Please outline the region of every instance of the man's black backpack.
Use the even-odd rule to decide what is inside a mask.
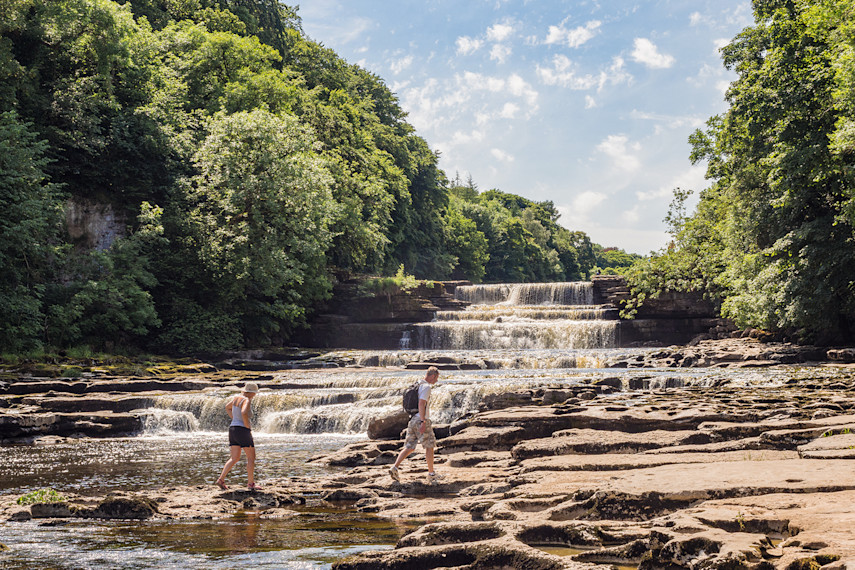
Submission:
[[[419,390],[419,380],[406,389],[403,393],[403,408],[408,414],[413,415],[419,412],[419,408],[418,404],[419,400],[418,394]]]

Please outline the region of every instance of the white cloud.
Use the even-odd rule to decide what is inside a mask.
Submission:
[[[493,148],[490,152],[493,157],[502,162],[514,162],[514,157],[502,150],[497,148]]]
[[[520,107],[513,103],[507,102],[503,107],[499,114],[500,118],[510,119],[514,118],[519,111]]]
[[[538,110],[538,92],[518,74],[502,77],[467,71],[444,80],[432,78],[421,85],[410,87],[398,92],[402,106],[407,110],[411,123],[422,132],[435,129],[442,133],[431,141],[433,146],[444,146],[446,153],[451,145],[467,143],[467,138],[458,133],[451,134],[462,125],[474,122],[479,129],[486,129],[492,120],[507,120],[533,116]]]
[[[585,191],[574,198],[572,202],[573,216],[585,218],[594,210],[608,198],[605,194],[592,191]]]
[[[394,74],[398,74],[410,67],[413,61],[413,56],[409,55],[399,59],[392,60],[390,64],[390,68]]]
[[[509,24],[496,24],[488,28],[486,34],[487,40],[493,42],[503,42],[509,38],[514,32],[514,27]]]
[[[705,118],[697,116],[685,115],[687,116],[668,115],[644,112],[633,109],[630,114],[631,118],[639,120],[647,120],[656,122],[662,124],[668,128],[672,129],[676,129],[688,127],[695,128],[699,128],[703,126],[705,122]]]
[[[525,99],[527,103],[532,109],[536,109],[538,96],[538,92],[532,88],[530,84],[529,84],[517,74],[511,74],[507,80],[507,87],[509,92],[514,95]]]
[[[705,178],[706,164],[697,164],[691,166],[685,171],[673,177],[665,184],[657,189],[647,192],[641,191],[636,193],[636,197],[641,201],[658,200],[671,197],[674,189],[678,187],[689,190],[694,190],[696,197],[700,190],[704,189],[708,184]]]
[[[617,85],[623,83],[632,84],[632,75],[625,71],[623,59],[616,56],[609,68],[601,70],[597,75],[577,73],[575,64],[568,57],[559,54],[553,57],[551,67],[536,66],[536,72],[541,82],[547,85],[556,85],[576,90],[586,90],[596,88],[599,92],[607,85]]]
[[[465,134],[463,131],[456,131],[452,137],[451,144],[458,145],[482,142],[484,139],[484,133],[476,130]]]
[[[589,74],[583,75],[577,75],[573,62],[565,56],[560,54],[553,57],[552,68],[543,68],[538,65],[536,69],[537,74],[542,82],[547,85],[558,85],[576,90],[584,90],[591,89],[598,85],[599,81],[597,77]]]
[[[569,30],[562,26],[549,26],[547,35],[545,41],[546,44],[553,44],[564,43],[572,48],[577,48],[587,42],[595,36],[602,23],[601,21],[593,20],[582,26]]]
[[[636,38],[634,41],[634,48],[632,55],[634,61],[641,63],[650,68],[658,69],[669,68],[675,63],[675,57],[660,53],[656,45],[646,38]]]
[[[637,204],[634,207],[628,210],[624,210],[621,214],[621,218],[623,222],[627,224],[632,225],[636,223],[640,220],[639,207]]]
[[[615,57],[613,60],[612,65],[606,70],[601,71],[598,80],[598,90],[602,90],[607,84],[614,85],[618,85],[623,83],[632,84],[633,76],[624,69],[624,60],[620,57]]]
[[[465,36],[457,37],[456,44],[457,48],[456,53],[459,55],[469,55],[475,52],[482,46],[483,42],[482,40]]]
[[[736,7],[736,9],[727,13],[726,20],[729,26],[735,26],[741,29],[754,23],[753,10],[751,3],[745,1],[744,3]]]
[[[708,20],[704,15],[699,12],[694,12],[689,17],[691,26],[696,26],[708,21]]]
[[[624,135],[610,135],[597,146],[597,150],[601,152],[610,158],[616,167],[627,172],[633,172],[637,170],[641,167],[641,162],[639,158],[633,154],[641,151],[641,145],[638,143],[630,143],[628,138]]]
[[[501,64],[505,63],[506,59],[511,53],[511,47],[501,44],[495,44],[491,49],[490,54],[490,58],[497,61]]]
[[[597,105],[596,101],[592,96],[588,95],[586,95],[585,100],[585,109],[589,109],[597,107]]]

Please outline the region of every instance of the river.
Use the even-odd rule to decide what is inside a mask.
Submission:
[[[723,380],[751,384],[777,384],[787,380],[791,369],[732,370],[722,369],[612,369],[609,362],[651,349],[613,349],[608,334],[611,326],[574,284],[572,299],[560,292],[531,299],[531,290],[521,302],[509,286],[470,292],[488,298],[457,317],[442,315],[417,335],[420,348],[391,351],[343,351],[335,358],[352,362],[354,367],[272,371],[261,384],[268,387],[253,400],[258,461],[257,480],[329,474],[330,470],[310,459],[364,438],[369,419],[399,408],[402,390],[424,372],[403,367],[412,362],[437,362],[464,369],[444,370],[431,398],[434,423],[449,423],[476,411],[484,396],[524,389],[590,383],[606,378],[649,389],[712,385]],[[390,548],[413,525],[343,509],[299,509],[288,519],[267,520],[252,510],[220,520],[178,522],[142,521],[0,522],[0,542],[9,548],[0,555],[2,568],[254,568],[327,569],[335,560],[360,550]],[[20,495],[44,487],[82,495],[102,495],[109,491],[213,484],[228,455],[224,404],[234,389],[219,388],[206,391],[156,394],[144,412],[146,430],[136,437],[68,440],[50,445],[4,445],[0,465],[0,494]],[[246,480],[243,460],[228,478],[232,486]],[[618,392],[607,397],[632,405],[626,393]],[[465,342],[450,348],[444,342]],[[402,339],[405,346],[415,339]]]

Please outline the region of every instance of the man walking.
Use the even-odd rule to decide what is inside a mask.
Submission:
[[[403,460],[415,450],[417,443],[421,443],[424,449],[428,468],[428,482],[433,485],[442,477],[434,472],[434,450],[436,442],[429,415],[430,396],[432,387],[438,380],[439,370],[432,365],[426,372],[425,378],[418,383],[418,413],[412,416],[408,424],[405,444],[394,464],[390,469],[390,476],[396,481],[400,482],[399,467]]]

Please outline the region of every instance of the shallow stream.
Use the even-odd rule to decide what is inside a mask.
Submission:
[[[57,524],[0,522],[0,541],[10,549],[0,555],[2,568],[232,568],[242,566],[262,568],[328,569],[334,560],[364,549],[390,548],[409,528],[381,518],[345,510],[298,511],[288,520],[263,520],[251,511],[224,520],[197,522],[133,522],[75,521]],[[54,445],[3,445],[0,466],[0,494],[19,495],[44,487],[84,495],[100,495],[113,490],[131,490],[179,485],[212,485],[227,457],[225,416],[221,406],[232,391],[222,389],[157,396],[146,413],[150,419],[148,431],[138,437],[72,440]],[[398,407],[402,389],[424,373],[396,368],[285,371],[272,374],[271,389],[263,392],[254,400],[259,479],[329,474],[329,469],[307,461],[363,438],[369,417]],[[433,412],[437,422],[449,422],[475,410],[484,395],[530,388],[571,385],[612,378],[627,384],[641,378],[652,388],[704,387],[725,379],[736,383],[778,385],[795,375],[828,374],[832,371],[780,369],[742,370],[708,369],[634,370],[550,367],[554,355],[546,354],[539,367],[443,372],[434,393]],[[228,477],[234,487],[245,482],[245,469],[242,461]],[[632,405],[639,398],[619,392],[608,397],[617,403]],[[472,353],[447,353],[448,358],[472,358]],[[394,358],[389,354],[370,354],[370,358]],[[597,357],[607,361],[609,350]]]
[[[253,399],[254,431],[258,454],[257,480],[322,475],[330,471],[308,460],[363,438],[370,419],[400,408],[401,391],[424,373],[403,368],[407,364],[435,362],[462,369],[443,371],[431,398],[431,416],[435,423],[449,423],[477,411],[480,402],[493,395],[541,387],[561,387],[605,381],[637,392],[622,391],[606,397],[617,403],[632,406],[643,400],[636,390],[700,388],[720,383],[774,385],[802,376],[835,374],[828,369],[608,369],[609,363],[655,349],[614,349],[613,322],[592,305],[591,285],[572,283],[517,286],[481,286],[457,289],[474,306],[459,314],[442,316],[401,341],[402,350],[381,352],[343,351],[311,366],[329,364],[329,368],[271,372],[261,383],[269,388]],[[147,521],[0,522],[0,542],[10,548],[0,554],[0,568],[231,568],[324,569],[343,556],[367,549],[389,548],[413,526],[347,510],[302,508],[286,519],[264,520],[253,511],[216,521],[177,522]],[[59,444],[0,446],[0,494],[20,495],[41,488],[85,495],[102,495],[109,491],[213,484],[228,456],[224,403],[236,388],[220,388],[194,392],[155,394],[144,411],[146,433],[130,438],[73,440]],[[245,482],[245,464],[241,461],[228,479],[231,486]],[[336,368],[332,362],[350,361],[352,367]]]

